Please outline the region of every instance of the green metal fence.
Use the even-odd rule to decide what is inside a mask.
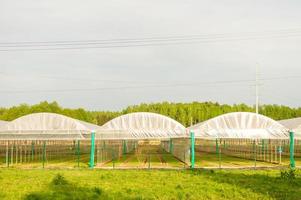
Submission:
[[[212,140],[198,139],[189,138],[178,138],[159,140],[94,140],[90,139],[78,140],[22,140],[0,141],[0,168],[89,168],[148,168],[206,168],[234,168],[239,167],[248,168],[271,167],[301,167],[301,141],[293,138],[290,140],[262,140],[240,139],[216,139]],[[91,167],[91,159],[95,161]]]

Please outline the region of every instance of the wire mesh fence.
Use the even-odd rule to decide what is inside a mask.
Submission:
[[[226,167],[226,168],[237,167],[269,167],[288,166],[290,162],[289,157],[289,140],[271,140],[263,139],[259,140],[247,139],[223,139],[207,140],[198,139],[196,142],[196,167],[217,167],[221,168]],[[299,140],[295,146],[295,156],[297,159],[301,156],[298,152]],[[301,164],[298,161],[297,164]]]
[[[103,143],[99,145],[102,146],[101,147],[98,153],[99,158],[97,163],[97,167],[110,168],[165,168],[182,167],[187,165],[179,158],[186,152],[176,153],[180,151],[178,150],[178,145],[171,144],[170,141],[150,140],[133,140],[129,141],[106,141],[106,146],[104,146],[104,141],[99,141],[96,143]],[[173,153],[169,152],[171,148]],[[187,155],[188,160],[190,155]],[[174,155],[178,154],[179,156]]]
[[[191,165],[191,140],[188,138],[172,138],[174,139],[151,140],[95,140],[95,167],[100,168],[166,168],[189,168]],[[196,139],[195,144],[195,167],[200,168],[235,168],[239,167],[246,168],[269,167],[285,167],[290,165],[290,140],[262,140],[240,139],[214,139],[210,140],[202,139]],[[27,168],[88,168],[91,154],[91,139],[84,139],[80,140],[0,140],[0,167]],[[295,140],[295,159],[297,167],[301,167],[301,140]]]
[[[12,141],[0,141],[0,167],[21,167],[25,168],[48,167],[64,167],[68,168],[79,167],[87,167],[87,163],[89,162],[90,150],[90,140],[65,140],[61,141],[57,140],[50,141],[52,140],[43,141],[45,140],[30,140],[26,141],[22,140],[16,140]]]

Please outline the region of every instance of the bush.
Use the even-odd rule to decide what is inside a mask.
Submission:
[[[67,185],[68,183],[68,182],[63,175],[59,174],[57,174],[53,179],[51,183],[53,183],[51,184],[57,186],[62,185]]]
[[[291,182],[295,180],[296,178],[296,171],[295,169],[291,169],[289,170],[281,171],[280,176],[281,179],[287,181]]]

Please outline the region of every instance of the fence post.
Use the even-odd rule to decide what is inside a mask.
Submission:
[[[262,143],[261,152],[261,157],[262,161],[265,161],[265,144],[264,139],[262,139]]]
[[[125,155],[127,151],[127,145],[125,140],[122,141],[123,145],[123,155]]]
[[[92,131],[91,134],[91,143],[90,156],[90,160],[89,165],[90,169],[93,169],[94,167],[94,162],[95,146],[95,131]]]
[[[216,154],[218,158],[219,164],[219,168],[221,168],[221,162],[220,151],[219,142],[217,138],[216,140]]]
[[[9,143],[7,140],[6,147],[6,166],[9,167]]]
[[[35,160],[34,159],[34,149],[35,151],[34,146],[34,141],[32,141],[31,148],[31,161]]]
[[[173,152],[173,142],[171,138],[170,137],[169,146],[169,153],[172,154]]]
[[[256,149],[257,145],[256,141],[254,138],[253,145],[253,149],[254,163],[254,169],[256,169],[256,168],[257,162],[256,164],[257,160],[257,147]]]
[[[184,150],[183,161],[184,159],[183,166],[185,170],[186,164],[186,157],[185,159],[186,155],[185,156],[186,152],[185,151],[187,150]]]
[[[115,169],[115,152],[113,147],[112,149],[112,159],[113,169]]]
[[[77,140],[77,166],[79,169],[80,159],[80,140]]]
[[[195,165],[195,135],[193,131],[190,132],[191,144],[191,169],[194,169]]]
[[[46,141],[43,141],[43,150],[42,161],[43,169],[45,165],[46,155]]]
[[[291,169],[294,169],[295,167],[294,152],[294,132],[292,131],[290,131],[290,165]]]
[[[148,169],[150,169],[151,165],[151,159],[150,152],[148,152]]]
[[[219,164],[219,168],[221,168],[221,149],[222,151],[221,144],[221,139],[217,142],[219,143],[218,146],[218,150]]]

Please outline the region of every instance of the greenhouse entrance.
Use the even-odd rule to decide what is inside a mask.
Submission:
[[[175,139],[168,140],[135,140],[113,141],[96,141],[96,168],[101,168],[122,169],[133,168],[150,169],[159,168],[157,169],[166,168],[185,168],[190,167],[189,146],[183,145],[183,141]]]

